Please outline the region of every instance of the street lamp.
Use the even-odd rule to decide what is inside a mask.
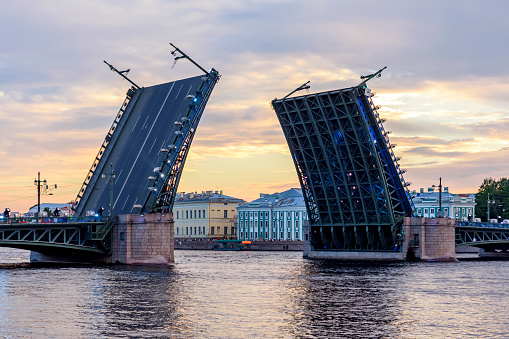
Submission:
[[[439,184],[438,186],[434,185],[432,185],[433,188],[438,187],[439,189],[439,210],[437,214],[438,218],[443,217],[442,210],[442,187],[441,176],[439,179]]]
[[[489,197],[489,192],[487,195],[487,222],[491,221],[490,220],[490,204],[495,204],[495,200],[490,200]]]
[[[109,216],[110,220],[112,218],[113,206],[113,179],[115,179],[115,174],[113,170],[113,165],[111,162],[110,167],[110,173],[111,174],[107,175],[103,173],[100,177],[104,178],[108,177],[108,181],[110,182],[110,197]]]

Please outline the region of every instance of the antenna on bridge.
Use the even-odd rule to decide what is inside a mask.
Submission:
[[[361,80],[365,80],[359,84],[358,87],[361,86],[365,85],[365,83],[374,77],[380,78],[381,76],[381,72],[387,68],[387,66],[384,67],[376,72],[372,74],[364,76],[361,75],[360,78]]]
[[[176,46],[174,44],[170,43],[170,45],[176,49],[170,53],[174,56],[174,63],[172,67],[173,68],[178,60],[184,58],[188,59],[190,61],[197,67],[204,72],[207,76],[211,76],[212,75],[208,72],[202,67]],[[177,55],[177,51],[179,54],[181,55]]]
[[[310,82],[311,81],[307,81],[307,82],[303,84],[288,94],[284,97],[282,98],[285,99],[294,93],[298,91],[306,89],[307,90],[311,87],[308,85]]]
[[[124,73],[127,74],[131,70],[129,69],[123,71],[119,71],[114,67],[110,64],[104,60],[102,61],[109,66],[111,70],[117,73],[132,84],[134,86],[138,89],[140,89],[141,88],[132,81],[124,75]]]

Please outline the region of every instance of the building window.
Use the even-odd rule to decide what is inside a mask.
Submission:
[[[295,214],[295,218],[298,218],[298,212],[296,210]]]
[[[201,210],[198,210],[198,218],[201,218]]]
[[[203,218],[206,218],[205,210],[203,210]]]
[[[265,217],[268,218],[268,212],[265,212]]]
[[[211,235],[214,235],[214,229],[216,228],[212,227],[211,228]]]
[[[267,241],[268,236],[268,232],[265,232],[265,238]]]
[[[291,233],[292,232],[288,231],[288,238],[290,241],[291,237]]]
[[[283,218],[283,212],[280,212],[280,218]]]
[[[283,240],[284,240],[284,233],[282,230],[280,233],[280,239]]]
[[[195,220],[197,216],[196,214],[196,210],[194,210],[194,216]]]
[[[435,209],[433,208],[431,208],[430,211],[431,214],[434,214],[435,213]]]
[[[186,227],[186,235],[190,234],[188,232],[188,227]]]
[[[290,228],[291,228],[291,222],[289,219],[287,222],[287,227]]]
[[[299,239],[299,235],[297,230],[295,233],[295,239]]]
[[[231,227],[231,235],[234,236],[235,234],[235,228],[233,227]]]
[[[425,207],[424,212],[425,215],[428,214],[428,208],[427,210]]]
[[[123,241],[125,240],[125,234],[126,233],[122,232],[120,234],[120,240]]]
[[[188,211],[186,209],[186,218],[187,220],[189,216],[188,215]]]
[[[243,238],[243,232],[241,230],[240,234],[240,238]]]
[[[258,227],[258,222],[259,221],[255,220],[255,227]]]
[[[189,227],[190,231],[190,234],[188,235],[192,235],[193,234],[192,230],[193,232],[193,228],[191,227]]]
[[[303,219],[305,219],[307,217],[306,212],[303,212]]]
[[[177,211],[176,216],[177,220],[179,217],[179,211]]]
[[[227,230],[228,232],[228,227],[224,227],[224,235],[227,235],[228,234]]]
[[[203,234],[205,235],[206,234],[205,231],[205,227],[203,227]]]
[[[255,233],[255,239],[258,238],[258,234],[256,230]]]
[[[197,232],[197,227],[194,227],[194,233],[196,236]]]
[[[253,212],[250,212],[250,217],[254,216],[253,215]]]
[[[265,220],[265,228],[268,228],[268,220]]]
[[[422,213],[422,209],[420,208],[418,208],[417,213],[419,215],[423,214]]]

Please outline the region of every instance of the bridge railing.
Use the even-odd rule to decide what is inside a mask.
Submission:
[[[35,217],[13,217],[7,218],[2,216],[0,219],[0,228],[2,224],[3,225],[28,224],[37,224],[60,223],[91,223],[89,222],[105,223],[108,221],[108,217],[93,216],[87,217],[41,217],[38,219]]]
[[[480,228],[478,227],[487,228],[509,228],[509,224],[501,223],[481,222],[461,221],[457,221],[455,226],[462,227],[475,227]]]

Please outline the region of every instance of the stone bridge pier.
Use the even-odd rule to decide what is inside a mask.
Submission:
[[[111,262],[122,264],[158,264],[169,265],[174,264],[174,226],[173,215],[170,213],[150,213],[145,215],[135,214],[120,215],[118,224],[113,227],[112,234],[112,249]]]

